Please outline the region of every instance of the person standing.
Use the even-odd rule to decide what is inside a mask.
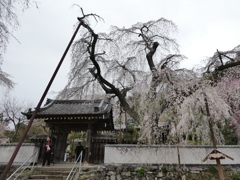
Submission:
[[[81,142],[79,142],[75,149],[76,157],[76,161],[79,156],[81,152],[82,151],[83,151],[82,156],[82,161],[83,163],[84,153],[84,146],[81,145]],[[78,159],[78,163],[80,160],[81,159]]]
[[[44,157],[43,161],[42,166],[45,166],[46,160],[47,162],[47,166],[50,166],[51,155],[53,151],[53,142],[52,142],[50,137],[47,137],[46,142],[44,144]]]

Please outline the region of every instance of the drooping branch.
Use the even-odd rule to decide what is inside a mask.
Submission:
[[[1,66],[0,68],[0,85],[6,86],[7,88],[12,89],[14,87],[15,83],[9,78],[10,76],[6,73],[1,70]]]
[[[101,69],[96,59],[96,56],[100,54],[95,52],[99,36],[93,30],[89,25],[84,22],[84,18],[78,18],[78,20],[82,22],[83,26],[84,27],[88,30],[92,37],[88,49],[89,57],[94,66],[95,67],[90,69],[90,73],[96,78],[100,85],[107,94],[113,94],[118,97],[123,109],[134,119],[138,121],[139,119],[138,114],[133,110],[135,109],[131,108],[129,104],[127,103],[126,98],[127,90],[128,92],[131,88],[130,87],[126,88],[123,88],[123,90],[121,90],[118,88],[117,88],[111,83],[103,77],[101,73]]]

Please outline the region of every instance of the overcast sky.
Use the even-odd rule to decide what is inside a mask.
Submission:
[[[36,106],[43,93],[73,33],[73,27],[77,22],[77,17],[81,15],[80,9],[72,4],[77,4],[82,7],[85,13],[95,13],[102,17],[105,21],[97,24],[93,24],[97,31],[107,32],[112,24],[121,27],[128,27],[138,22],[145,22],[158,19],[162,17],[172,21],[177,25],[179,30],[176,39],[180,46],[180,53],[190,58],[183,65],[188,68],[196,66],[203,59],[208,56],[212,56],[216,49],[223,51],[232,49],[240,43],[240,21],[239,23],[240,15],[240,0],[142,0],[44,0],[39,0],[38,9],[33,6],[23,13],[19,13],[19,17],[21,26],[14,34],[20,43],[11,38],[7,51],[5,55],[2,70],[6,72],[12,76],[12,80],[17,83],[11,94],[21,101],[24,100],[31,101]],[[54,98],[55,95],[50,92],[59,91],[64,87],[67,82],[67,74],[70,67],[70,52],[64,62],[47,96],[47,98]]]

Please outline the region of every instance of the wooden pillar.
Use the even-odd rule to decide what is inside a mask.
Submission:
[[[220,180],[224,180],[225,179],[224,176],[223,171],[219,157],[218,159],[217,157],[216,161],[219,174],[219,176]]]
[[[91,145],[92,130],[92,123],[88,123],[87,135],[86,140],[85,152],[85,156],[84,163],[88,164],[90,159],[91,151],[90,153]]]
[[[58,130],[57,136],[54,152],[54,160],[58,162],[62,162],[64,159],[64,158],[66,147],[68,134],[69,133],[63,130]]]

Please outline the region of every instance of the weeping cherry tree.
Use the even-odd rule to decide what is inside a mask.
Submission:
[[[59,94],[58,98],[67,99],[78,99],[88,95],[103,92],[113,98],[117,98],[121,107],[135,122],[139,123],[143,126],[142,133],[146,138],[141,140],[145,143],[157,143],[156,138],[158,135],[157,127],[158,121],[161,111],[158,106],[165,103],[158,98],[157,94],[163,87],[163,83],[170,82],[168,79],[168,73],[175,70],[180,61],[185,58],[178,53],[178,45],[175,40],[171,37],[177,30],[176,26],[172,21],[162,18],[144,23],[138,23],[129,28],[120,28],[113,26],[109,34],[103,33],[95,33],[89,22],[89,18],[95,18],[95,20],[102,20],[99,16],[93,14],[83,15],[83,17],[77,19],[82,23],[84,28],[81,29],[80,38],[74,44],[72,50],[72,61],[68,84],[63,91]],[[139,98],[130,98],[134,96]]]

